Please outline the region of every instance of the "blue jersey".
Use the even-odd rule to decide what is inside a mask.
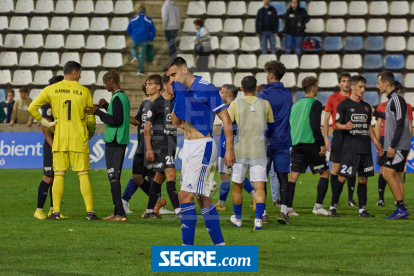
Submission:
[[[219,151],[218,152],[218,157],[224,158],[224,157],[226,150],[226,141],[224,133],[223,127],[222,127],[220,139]],[[236,135],[237,131],[237,124],[235,123],[233,123],[233,138]],[[230,104],[226,106],[227,110],[229,108]]]
[[[291,130],[289,120],[292,104],[292,96],[291,92],[284,87],[283,83],[278,82],[274,82],[266,85],[266,89],[259,94],[259,98],[267,100],[270,104],[272,109],[275,123],[275,129],[273,134],[270,140],[269,148],[274,149],[289,149],[292,145],[291,136],[290,134]]]
[[[174,100],[174,112],[178,118],[187,122],[191,123],[194,127],[196,129],[206,137],[209,133],[212,137],[213,125],[215,114],[224,108],[225,108],[225,104],[221,98],[217,89],[214,85],[204,80],[202,80],[200,76],[195,76],[196,78],[188,91],[183,84],[179,82],[173,82]]]

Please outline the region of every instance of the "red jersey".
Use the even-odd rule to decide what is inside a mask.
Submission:
[[[407,103],[407,106],[408,120],[411,121],[413,120],[413,112],[412,107],[411,105]],[[385,112],[387,103],[389,101],[382,103],[378,106],[377,111],[378,112],[386,113]],[[385,120],[382,120],[381,131],[380,137],[381,136],[385,136]]]
[[[325,112],[330,112],[332,115],[332,119],[334,123],[332,125],[332,129],[335,129],[335,123],[337,111],[337,107],[339,103],[340,102],[347,98],[349,98],[351,94],[351,91],[350,91],[347,97],[343,96],[340,92],[335,93],[328,98],[325,109]],[[361,100],[363,100],[362,98],[361,96]]]

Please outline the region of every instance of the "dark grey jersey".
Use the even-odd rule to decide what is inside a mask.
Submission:
[[[410,150],[411,146],[411,137],[409,129],[409,123],[407,109],[407,105],[405,99],[400,95],[393,91],[388,96],[389,100],[387,104],[385,112],[386,118],[385,131],[384,146],[384,150],[387,151],[390,146],[393,148],[401,150]]]

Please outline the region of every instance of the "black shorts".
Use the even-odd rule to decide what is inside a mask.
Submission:
[[[377,159],[376,161],[377,165],[381,166],[380,167],[385,165],[386,159],[387,161],[386,154],[385,154],[381,156],[377,155]],[[384,145],[384,136],[381,136],[380,139],[380,143],[383,149]]]
[[[114,179],[120,180],[122,169],[123,164],[125,155],[126,147],[113,147],[106,145],[105,150],[105,156],[108,174],[108,178],[110,181]]]
[[[133,162],[132,173],[137,175],[141,175],[145,177],[148,173],[148,171],[146,167],[145,166],[145,155],[140,153],[136,153],[134,156]]]
[[[409,150],[396,150],[395,155],[393,159],[386,158],[387,152],[384,152],[384,154],[386,161],[384,166],[388,168],[390,168],[396,171],[397,172],[404,172],[405,166],[407,159],[408,153],[409,155]]]
[[[330,160],[328,161],[332,161],[334,163],[341,163],[342,154],[343,138],[342,131],[340,130],[334,130],[333,132],[333,136],[331,142],[331,147]]]
[[[310,144],[309,146],[292,147],[291,152],[291,171],[294,172],[305,173],[308,166],[309,166],[313,174],[321,173],[329,169],[328,161],[325,155],[321,156],[319,155],[320,149],[319,145],[314,144]]]
[[[46,140],[45,139],[43,146],[43,175],[49,177],[54,177],[53,164],[53,154],[51,146],[48,144]]]
[[[163,172],[165,169],[170,168],[175,168],[174,160],[175,156],[175,148],[174,150],[170,149],[171,150],[166,150],[164,154],[163,153],[159,154],[155,154],[155,158],[154,162],[151,162],[147,161],[148,163],[147,168],[148,170],[152,170],[155,172]]]
[[[358,177],[370,177],[374,176],[374,169],[373,162],[371,154],[364,154],[344,153],[342,157],[341,165],[340,166],[339,175],[349,178],[355,176],[358,171]]]

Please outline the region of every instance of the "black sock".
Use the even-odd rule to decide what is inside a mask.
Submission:
[[[403,210],[404,211],[406,211],[407,210],[403,200],[399,200],[401,201],[397,201],[397,208],[399,208]]]
[[[121,185],[119,181],[114,181],[116,182],[111,182],[111,190],[114,206],[115,206],[114,215],[125,216],[125,212],[123,207],[121,193]]]
[[[50,207],[52,210],[53,206],[53,199],[52,192],[53,184],[54,183],[50,184],[49,192],[50,198]]]
[[[148,202],[147,209],[154,209],[154,208],[161,193],[161,184],[158,183],[154,181],[153,182],[151,185],[150,189]]]
[[[43,209],[46,199],[47,199],[48,191],[50,185],[42,180],[40,184],[39,183],[38,192],[37,208],[39,209]]]
[[[337,208],[338,202],[343,189],[344,183],[341,183],[338,179],[338,175],[331,175],[331,183],[332,195],[332,199],[331,206],[335,208]]]
[[[281,204],[284,205],[288,205],[288,200],[289,196],[288,191],[288,173],[277,173],[277,175],[280,185]]]
[[[359,209],[364,209],[366,208],[367,198],[367,184],[365,183],[358,183],[357,192],[359,204]]]
[[[327,192],[329,184],[329,179],[327,178],[322,178],[322,176],[319,180],[317,188],[317,198],[316,203],[321,204],[322,204]]]
[[[141,188],[145,194],[149,196],[150,188],[151,186],[149,182],[145,179],[144,179],[143,183],[138,187]]]
[[[352,176],[347,179],[348,193],[348,200],[353,200],[353,196],[355,188],[356,178],[356,176]]]
[[[384,196],[385,190],[387,183],[385,179],[381,173],[378,179],[378,185],[379,199],[383,201],[384,201]]]
[[[178,193],[176,189],[176,182],[174,181],[167,181],[166,185],[167,192],[169,196],[171,203],[174,209],[180,208],[180,204],[178,198]]]
[[[287,207],[288,207],[292,208],[293,204],[293,202],[295,190],[296,183],[292,182],[288,182],[288,200]]]

